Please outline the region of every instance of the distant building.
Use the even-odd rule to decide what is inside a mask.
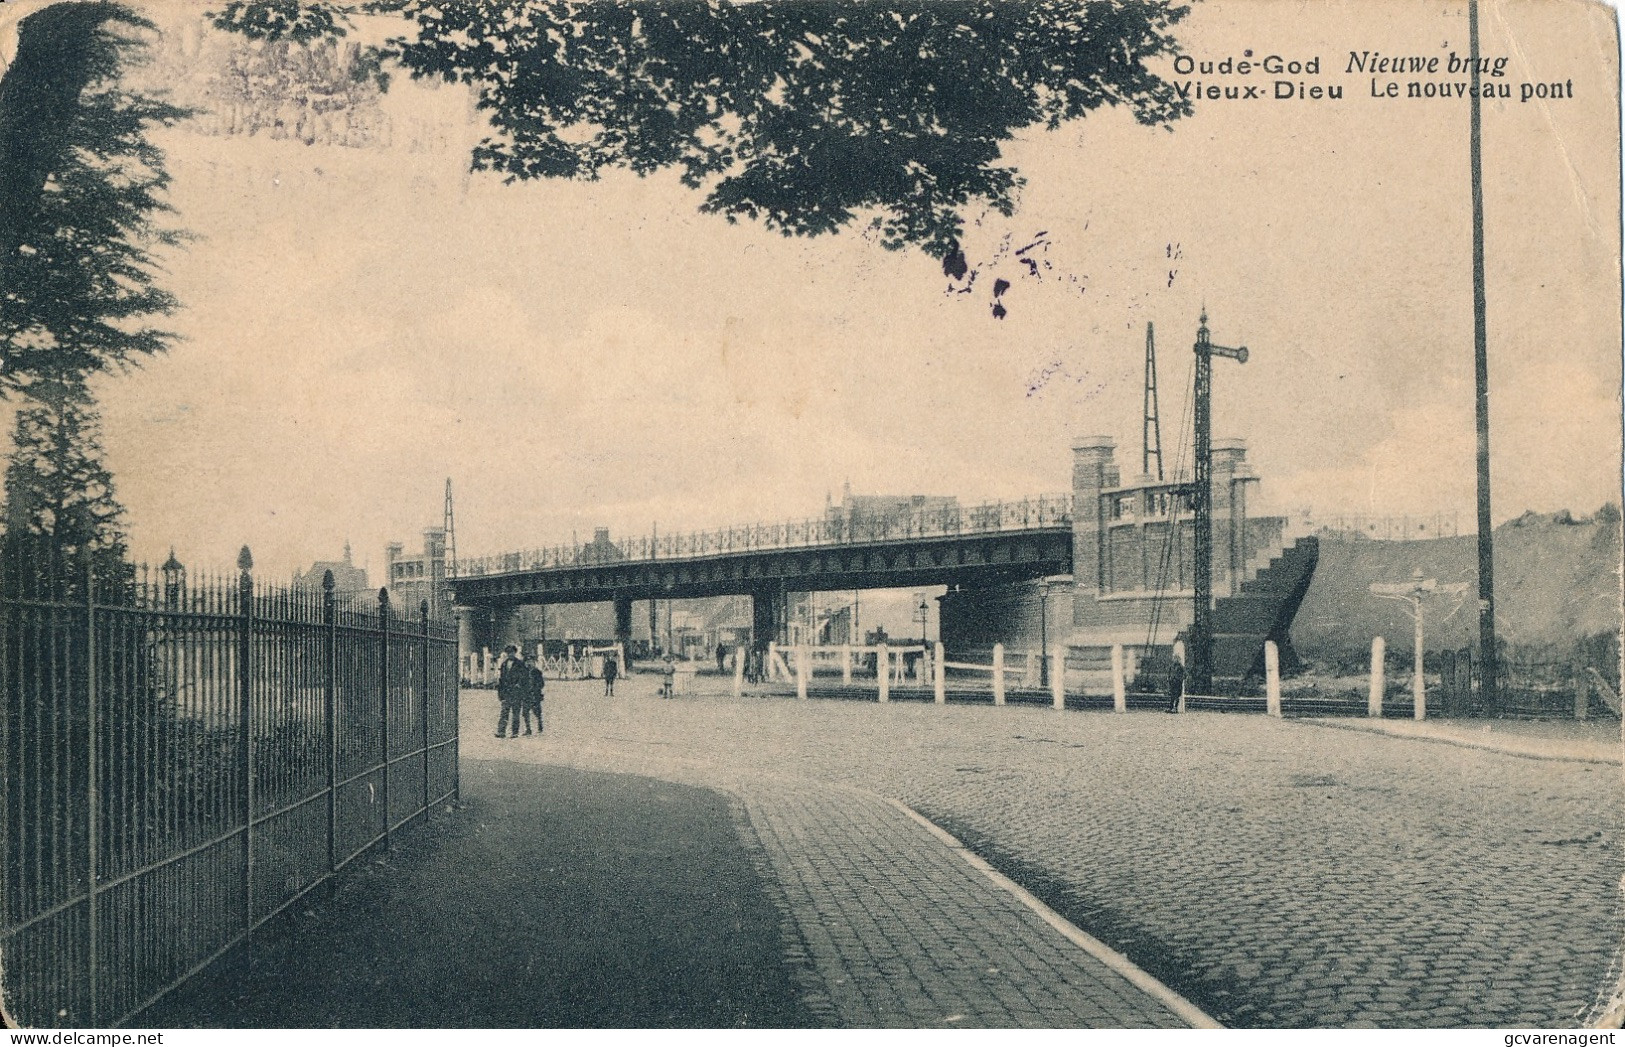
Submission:
[[[913,495],[853,495],[847,484],[843,489],[843,499],[838,505],[826,498],[825,520],[843,534],[858,535],[868,532],[907,531],[910,521],[918,521],[929,526],[948,525],[960,510],[957,498],[949,496]]]
[[[429,602],[431,613],[437,614],[450,608],[451,603],[447,585],[447,552],[446,531],[441,527],[430,527],[423,530],[423,552],[414,556],[405,556],[403,543],[391,543],[386,546],[386,562],[387,582],[392,604],[402,613],[417,613],[420,603]]]
[[[586,563],[606,563],[624,560],[625,556],[621,548],[610,540],[608,527],[596,527],[592,543],[581,546],[578,559]]]
[[[324,574],[331,571],[333,578],[335,596],[348,597],[371,592],[366,570],[353,564],[351,546],[346,541],[343,551],[343,559],[339,561],[316,561],[308,571],[295,573],[292,584],[295,590],[322,591]]]

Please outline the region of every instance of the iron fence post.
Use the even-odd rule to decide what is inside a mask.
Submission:
[[[245,931],[253,927],[253,842],[254,774],[252,722],[252,668],[253,584],[250,572],[253,563],[250,549],[245,544],[238,556],[239,634],[238,638],[239,740],[242,754],[244,838],[243,889]]]
[[[330,874],[337,871],[337,827],[338,735],[336,685],[337,640],[335,583],[332,571],[324,571],[322,586],[324,638],[323,664],[324,708],[326,717],[328,816],[327,851]]]
[[[383,846],[386,851],[390,850],[391,819],[389,797],[389,768],[390,758],[389,735],[389,628],[390,608],[389,595],[386,587],[381,587],[378,592],[380,628],[380,705],[382,772],[381,790],[383,813]]]
[[[90,1026],[99,1026],[100,1009],[99,992],[98,876],[100,821],[99,817],[100,797],[98,737],[99,727],[97,688],[96,626],[93,561],[87,552],[84,566],[85,632],[86,641],[85,666],[87,713],[87,773],[86,784],[87,806],[87,983]]]
[[[430,740],[429,719],[430,697],[430,638],[429,605],[427,599],[420,602],[420,612],[422,625],[421,650],[421,659],[423,686],[422,724],[423,808],[425,822],[429,820],[430,797]]]

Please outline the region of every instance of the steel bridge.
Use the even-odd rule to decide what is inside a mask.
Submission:
[[[528,604],[614,602],[619,631],[630,631],[631,601],[737,595],[754,597],[758,626],[770,624],[773,600],[785,593],[939,585],[988,585],[1071,572],[1073,556],[1072,498],[1067,494],[962,507],[933,508],[852,521],[830,517],[610,541],[603,531],[590,543],[480,557],[459,562],[449,582],[460,606],[500,611]]]

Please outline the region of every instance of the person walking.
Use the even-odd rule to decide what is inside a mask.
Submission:
[[[524,732],[527,736],[531,734],[531,719],[534,715],[535,731],[539,734],[543,729],[543,707],[545,684],[545,675],[532,656],[526,656],[523,662],[524,672],[523,676],[524,688],[522,707],[525,728]]]
[[[1184,695],[1185,673],[1184,665],[1180,661],[1175,660],[1169,675],[1168,684],[1169,703],[1166,712],[1171,713],[1179,713]]]
[[[618,659],[613,653],[605,657],[603,664],[603,676],[605,687],[604,693],[606,697],[613,697],[615,681],[618,675]]]
[[[727,651],[727,647],[723,644],[719,643],[715,652],[717,671],[719,675],[724,674]]]
[[[510,644],[505,649],[499,666],[497,691],[501,712],[495,734],[497,738],[517,736],[526,681],[524,663],[520,660],[517,646]]]

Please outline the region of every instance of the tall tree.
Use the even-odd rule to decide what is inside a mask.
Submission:
[[[53,5],[21,20],[15,60],[0,81],[0,397],[20,393],[30,401],[18,410],[12,455],[5,477],[7,553],[22,558],[24,549],[43,546],[58,556],[92,555],[121,561],[126,550],[110,476],[102,462],[99,417],[86,383],[94,373],[123,367],[164,348],[173,337],[147,322],[174,309],[176,300],[157,284],[156,247],[177,242],[178,233],[155,225],[154,217],[169,209],[161,197],[168,180],[161,153],[146,137],[149,127],[178,120],[185,111],[123,88],[120,76],[141,45],[132,33],[152,25],[118,3],[90,2]]]
[[[116,2],[54,4],[20,21],[16,57],[0,82],[0,396],[27,390],[36,382],[80,382],[97,371],[120,368],[166,347],[174,336],[149,325],[149,318],[171,312],[176,300],[157,284],[156,248],[177,242],[177,232],[157,226],[154,218],[169,209],[161,197],[168,182],[162,155],[146,136],[150,127],[179,120],[185,111],[123,88],[120,76],[141,45],[133,33],[152,24]]]
[[[594,178],[608,166],[644,173],[676,167],[685,183],[704,192],[703,211],[760,221],[787,234],[826,234],[865,217],[888,248],[916,245],[955,268],[963,211],[976,202],[1010,215],[1022,177],[1001,159],[1001,145],[1024,128],[1056,126],[1106,105],[1125,105],[1142,124],[1167,124],[1190,108],[1146,63],[1178,51],[1171,30],[1188,12],[1172,0],[962,0],[770,0],[690,2],[663,0],[445,3],[440,0],[375,0],[359,4],[310,0],[232,0],[216,17],[216,25],[259,39],[311,40],[341,34],[357,12],[397,12],[416,29],[380,53],[414,75],[473,84],[493,131],[474,151],[473,164],[518,180],[542,177]]]
[[[21,561],[41,552],[71,563],[88,556],[103,566],[102,576],[125,559],[126,549],[122,508],[115,498],[113,479],[103,462],[100,420],[94,402],[78,383],[41,382],[33,387],[29,402],[17,412],[13,434],[13,447],[4,477],[5,509],[5,552]]]

